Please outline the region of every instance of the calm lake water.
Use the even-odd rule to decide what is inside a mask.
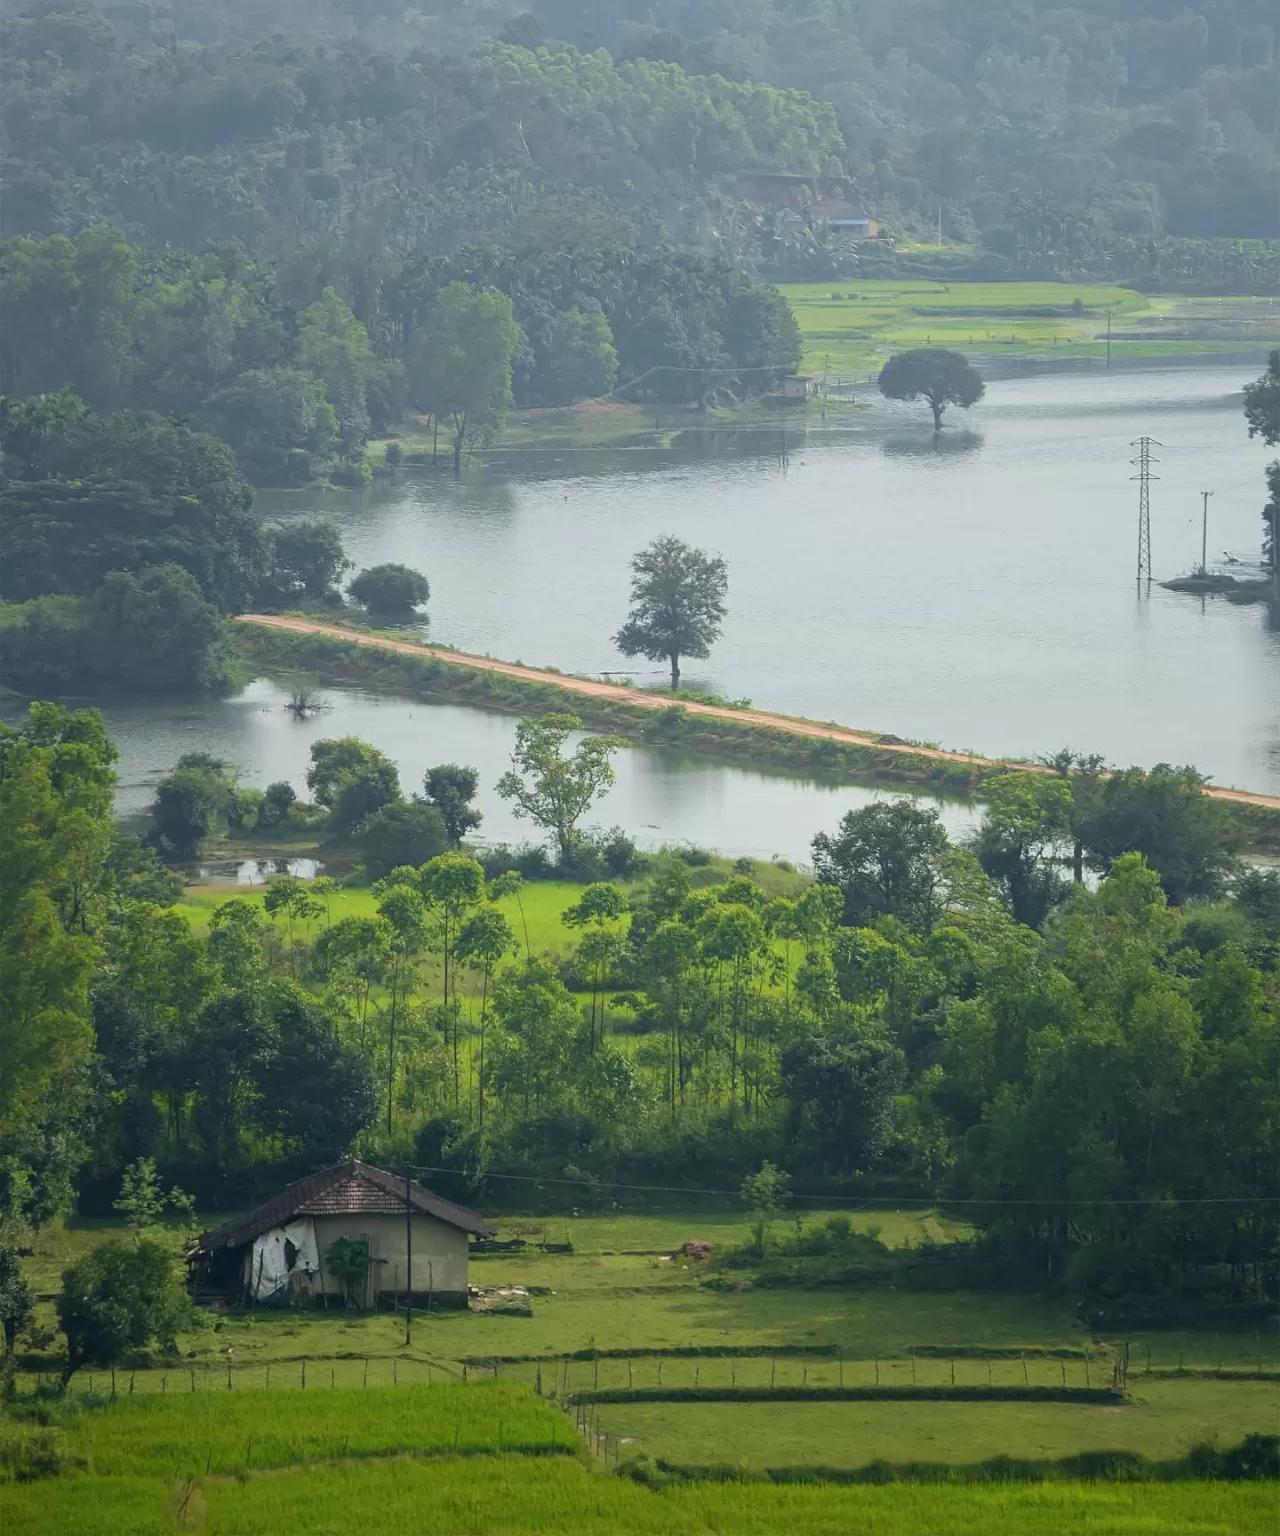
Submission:
[[[325,688],[330,710],[298,722],[285,710],[286,692],[262,679],[233,699],[188,704],[156,702],[105,705],[102,713],[120,750],[118,808],[125,815],[143,811],[153,797],[154,785],[184,752],[205,750],[238,765],[245,783],[260,788],[285,778],[303,795],[311,743],[325,736],[357,734],[382,749],[399,765],[404,792],[421,791],[425,769],[443,761],[457,761],[477,767],[482,782],[477,802],[485,817],[480,832],[488,842],[520,842],[537,838],[536,829],[515,820],[493,787],[509,765],[516,724],[513,717],[454,707]],[[845,811],[883,796],[882,792],[722,767],[683,755],[644,749],[626,749],[617,754],[617,784],[592,812],[589,821],[603,827],[622,825],[643,848],[690,841],[731,855],[806,861],[814,833],[834,828]],[[975,806],[961,802],[935,802],[953,836],[960,836],[976,819]],[[262,877],[246,867],[242,879]]]
[[[1280,637],[1268,631],[1265,611],[1153,590],[1135,594],[1136,502],[1130,443],[1144,432],[1161,441],[1152,496],[1153,553],[1158,578],[1185,572],[1200,558],[1200,490],[1211,488],[1210,561],[1224,550],[1257,557],[1266,449],[1246,436],[1239,390],[1257,367],[999,380],[936,441],[915,407],[878,405],[784,444],[780,432],[690,434],[668,454],[642,448],[500,456],[497,466],[463,476],[412,472],[359,498],[316,494],[270,498],[270,511],[323,511],[339,522],[358,565],[400,560],[429,574],[431,635],[462,648],[591,674],[627,667],[609,640],[627,609],[629,556],[658,534],[671,533],[724,554],[730,570],[729,618],[711,659],[689,666],[687,682],[768,707],[983,752],[1035,755],[1070,745],[1119,763],[1192,762],[1221,782],[1280,792]],[[703,774],[677,776],[695,818],[711,814]],[[782,849],[767,827],[749,842]]]

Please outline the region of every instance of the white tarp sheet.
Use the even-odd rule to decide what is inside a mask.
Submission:
[[[263,1233],[255,1240],[252,1251],[252,1273],[250,1293],[254,1300],[264,1300],[274,1295],[288,1284],[293,1275],[316,1274],[321,1270],[313,1219],[307,1216]]]

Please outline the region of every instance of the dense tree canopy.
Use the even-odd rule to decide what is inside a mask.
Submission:
[[[0,1233],[42,1220],[143,1157],[203,1197],[248,1204],[254,1188],[357,1147],[374,1158],[416,1137],[420,1158],[456,1171],[457,1194],[482,1199],[487,1175],[573,1181],[575,1202],[593,1182],[736,1185],[766,1161],[808,1193],[957,1201],[977,1235],[969,1260],[1101,1300],[1129,1291],[1156,1307],[1275,1297],[1280,1282],[1274,1221],[1280,1070],[1280,892],[1270,871],[1233,871],[1231,828],[1197,820],[1176,797],[1197,793],[1185,775],[1017,773],[995,783],[971,852],[949,844],[934,813],[902,797],[858,809],[814,845],[819,884],[706,872],[695,849],[652,856],[628,892],[597,876],[565,911],[561,957],[540,956],[520,933],[527,919],[519,879],[451,850],[439,806],[400,799],[373,751],[354,739],[317,743],[311,789],[342,816],[353,784],[392,797],[361,821],[371,852],[382,838],[372,911],[332,920],[322,883],[280,877],[264,895],[217,904],[203,933],[166,905],[174,893],[136,844],[120,847],[103,813],[113,753],[98,718],[37,707],[25,729],[0,736],[0,1032]],[[569,864],[590,852],[571,825],[601,766],[566,758],[564,720],[526,741],[520,786],[546,827],[569,826]],[[110,1358],[92,1274],[64,1293],[78,1360]],[[212,757],[190,754],[168,781],[202,785],[215,814],[227,815],[236,782]],[[466,771],[433,771],[439,800],[448,780],[467,803]],[[1100,879],[1073,879],[1075,840]],[[1190,869],[1209,871],[1217,884],[1188,887]]]

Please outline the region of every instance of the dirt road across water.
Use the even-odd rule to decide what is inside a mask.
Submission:
[[[516,664],[414,642],[393,640],[321,621],[281,615],[239,614],[238,622],[301,633],[314,634],[390,652],[437,660],[448,665],[498,673],[528,682],[551,685],[571,693],[616,701],[655,711],[670,707],[671,699],[665,695]],[[690,701],[681,703],[689,714],[729,720],[742,725],[764,728],[924,759],[968,764],[978,769],[1003,767],[1011,771],[1047,773],[1053,770],[1037,765],[927,748],[834,725],[749,709],[743,710]],[[1204,792],[1212,798],[1280,811],[1280,797],[1208,785]]]

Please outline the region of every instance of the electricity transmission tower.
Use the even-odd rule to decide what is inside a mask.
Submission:
[[[1137,574],[1139,590],[1145,578],[1149,590],[1152,574],[1150,527],[1150,481],[1159,478],[1151,473],[1151,464],[1160,462],[1151,456],[1150,448],[1164,445],[1149,436],[1144,435],[1130,445],[1138,449],[1138,455],[1130,461],[1138,468],[1138,474],[1130,478],[1140,483],[1139,500]]]

